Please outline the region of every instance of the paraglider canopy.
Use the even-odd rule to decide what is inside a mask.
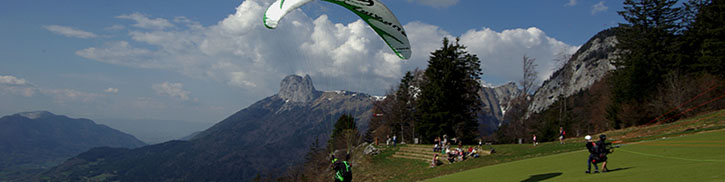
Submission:
[[[355,13],[371,27],[401,59],[409,59],[412,53],[410,48],[410,44],[404,29],[398,20],[388,8],[378,0],[323,0],[342,6]],[[276,0],[266,11],[263,18],[265,27],[272,29],[276,28],[281,18],[288,13],[297,8],[314,0]]]

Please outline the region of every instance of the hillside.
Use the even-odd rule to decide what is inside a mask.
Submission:
[[[146,145],[143,142],[130,135],[106,126],[97,124],[93,121],[88,119],[76,119],[61,115],[56,115],[46,111],[38,111],[36,112],[27,112],[6,116],[0,118],[0,170],[46,168],[56,165],[69,158],[95,147],[109,146],[113,147],[134,148]]]
[[[533,97],[533,101],[528,108],[535,113],[542,112],[561,98],[570,96],[580,91],[588,89],[596,82],[605,77],[610,71],[615,69],[611,62],[615,58],[616,52],[615,47],[617,40],[615,36],[617,28],[611,28],[598,33],[589,40],[574,54],[570,58],[563,67],[556,71],[549,79],[545,80],[535,93]]]
[[[257,175],[280,174],[289,166],[299,162],[315,140],[327,141],[335,120],[342,114],[353,114],[358,120],[358,128],[365,128],[371,115],[370,110],[372,97],[364,94],[344,91],[325,92],[316,90],[309,76],[302,77],[291,74],[282,80],[279,93],[261,100],[237,112],[187,141],[172,141],[130,150],[113,148],[98,148],[79,155],[40,175],[37,179],[50,179],[74,181],[87,178],[93,178],[102,180],[141,181],[247,181]]]
[[[532,176],[536,179],[549,176],[542,175],[537,178],[536,174],[544,174],[560,172],[567,176],[575,172],[573,180],[588,179],[583,177],[585,168],[584,161],[586,157],[583,138],[573,138],[565,141],[565,145],[555,142],[541,143],[535,147],[530,144],[515,144],[493,145],[497,152],[493,154],[449,165],[445,164],[435,168],[429,168],[427,162],[415,159],[393,158],[393,154],[398,151],[400,147],[380,147],[384,150],[377,156],[365,156],[358,160],[353,162],[356,166],[353,179],[381,181],[417,181],[450,174],[467,176],[473,174],[477,174],[473,177],[452,177],[440,178],[444,181],[472,181],[484,180],[499,181],[519,181],[527,179]],[[629,128],[604,132],[611,141],[622,141],[623,149],[635,151],[633,144],[641,142],[658,142],[659,140],[700,133],[714,131],[722,133],[725,128],[725,110],[720,110],[677,121],[672,123]],[[650,164],[634,164],[618,161],[618,166],[613,164],[611,169],[624,168],[630,169],[645,168]],[[528,168],[541,166],[540,170],[532,168],[530,172],[505,167],[521,163],[527,163]],[[546,171],[552,166],[571,166],[575,163],[576,167],[570,167],[577,170],[555,171]],[[694,149],[683,148],[685,149],[675,149],[681,153],[661,153],[661,155],[673,155],[673,157],[688,157],[680,155],[688,155],[686,151]],[[725,161],[722,155],[715,156],[689,156],[689,158],[702,159],[714,159]],[[475,172],[486,168],[506,168],[505,173],[500,170]],[[619,151],[613,154],[612,160],[624,152]],[[720,147],[721,138],[716,138],[714,142]],[[575,160],[579,162],[559,163],[558,161],[569,161]],[[543,163],[525,161],[549,161]],[[710,170],[705,174],[715,174]],[[622,180],[615,176],[612,180]],[[611,175],[622,176],[616,174],[612,171]],[[625,173],[625,169],[618,169]],[[641,180],[643,178],[633,178]],[[590,134],[595,136],[599,134]]]

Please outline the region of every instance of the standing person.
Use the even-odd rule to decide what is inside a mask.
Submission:
[[[334,171],[333,178],[335,182],[343,182],[344,180],[343,171],[343,167],[342,165],[334,155],[332,155],[331,158],[331,167],[333,170]]]
[[[478,148],[481,149],[482,149],[482,143],[483,145],[482,140],[482,138],[479,138],[478,141]]]
[[[393,145],[395,148],[397,141],[397,135],[394,135],[392,141],[393,139]]]
[[[586,135],[585,138],[587,142],[586,147],[590,153],[587,162],[588,168],[585,173],[590,173],[591,165],[594,161],[598,154],[598,150],[597,152],[598,147],[596,147],[597,145],[595,142],[591,141],[591,137],[590,135]],[[598,167],[595,163],[594,165],[595,169],[595,172],[593,173],[597,173],[599,172]]]
[[[440,147],[439,142],[440,138],[436,137],[438,138],[435,138],[433,143],[434,143],[433,153],[434,152],[438,152],[438,151]]]
[[[391,139],[389,135],[387,135],[386,144],[388,147],[390,145],[391,141]]]
[[[559,135],[560,144],[563,144],[563,140],[565,135],[565,130],[564,132],[563,127],[560,127],[559,133],[560,137]]]
[[[609,151],[608,151],[606,147],[607,145],[611,145],[611,143],[606,143],[606,135],[603,134],[599,136],[600,140],[596,142],[596,143],[598,150],[598,162],[602,162],[602,172],[608,172],[608,170],[606,166],[607,164],[607,155]]]
[[[537,138],[535,134],[533,134],[533,146],[536,146],[537,144]]]

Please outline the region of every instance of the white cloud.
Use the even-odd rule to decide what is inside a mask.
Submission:
[[[556,54],[563,50],[569,53],[573,53],[578,47],[568,45],[562,42],[548,36],[541,30],[535,27],[525,29],[514,29],[497,32],[487,28],[480,30],[470,30],[461,36],[461,43],[467,46],[467,50],[471,53],[477,54],[481,61],[484,77],[493,80],[499,80],[498,85],[503,81],[515,81],[520,80],[522,73],[522,57],[525,55],[536,59],[538,77],[537,81],[541,82],[547,78],[552,74],[556,64],[553,60]]]
[[[69,37],[81,38],[85,39],[99,37],[95,34],[87,31],[80,30],[70,27],[55,25],[47,25],[42,27],[54,33],[62,35]]]
[[[37,91],[37,89],[29,82],[22,78],[18,78],[14,76],[10,75],[0,75],[0,93],[6,94],[7,93],[15,95],[21,95],[27,97],[32,97]]]
[[[418,3],[423,5],[432,7],[437,8],[444,8],[452,6],[458,3],[459,0],[406,0],[409,2],[413,2]]]
[[[34,85],[24,79],[8,75],[0,75],[0,93],[7,93],[17,95],[21,95],[27,97],[32,97],[36,95],[36,93],[40,93],[40,95],[52,97],[57,103],[63,103],[74,102],[78,101],[86,103],[93,101],[102,96],[101,94],[95,93],[90,93],[76,90],[72,89],[65,89],[45,88]]]
[[[568,7],[574,6],[578,4],[577,0],[569,0],[568,3],[567,3],[563,6],[570,6]]]
[[[190,96],[190,91],[183,90],[183,84],[181,83],[176,83],[162,82],[164,83],[157,84],[153,84],[152,86],[153,90],[155,90],[157,94],[162,95],[168,96],[179,99],[185,101],[190,99],[189,94]]]
[[[140,13],[132,13],[134,14],[122,15],[118,16],[115,18],[123,19],[127,19],[137,21],[135,22],[137,23],[132,26],[140,28],[151,29],[160,30],[166,28],[173,27],[175,26],[166,19],[160,18],[158,18],[152,19],[147,16]]]
[[[103,91],[107,93],[111,93],[115,94],[119,92],[119,89],[117,88],[112,88],[110,87],[106,89]]]
[[[104,48],[96,48],[92,47],[77,51],[76,54],[83,57],[108,63],[121,65],[128,66],[132,66],[144,68],[162,68],[153,58],[153,52],[148,50],[139,48],[131,47],[128,42],[124,41],[119,41],[117,42],[113,42],[107,43]]]
[[[0,75],[0,84],[15,85],[24,85],[29,84],[25,79],[14,77],[16,76],[8,75]]]
[[[393,84],[398,82],[405,71],[426,67],[429,53],[441,47],[442,37],[455,37],[438,26],[417,22],[411,22],[404,25],[412,46],[413,54],[410,60],[400,60],[367,24],[361,20],[344,24],[331,22],[325,14],[313,19],[300,11],[293,11],[283,19],[277,29],[268,30],[259,22],[267,4],[259,0],[245,0],[237,9],[236,13],[229,15],[217,24],[205,27],[187,18],[177,17],[173,21],[187,26],[171,30],[139,30],[128,32],[132,40],[111,42],[77,51],[77,55],[101,62],[132,67],[171,70],[193,78],[216,81],[245,89],[256,97],[266,96],[277,91],[281,79],[288,74],[310,74],[318,89],[327,90],[343,89],[367,92],[373,94],[381,94]],[[498,32],[489,29],[471,30],[461,35],[461,43],[468,47],[469,52],[478,55],[482,62],[485,80],[494,84],[520,79],[521,57],[525,54],[538,60],[540,78],[545,78],[552,72],[548,69],[554,66],[551,60],[557,52],[563,49],[572,51],[576,48],[548,36],[542,30],[533,27],[526,29],[515,29]],[[183,92],[179,85],[177,92],[160,91],[173,97],[189,99],[188,92]],[[150,45],[143,48],[134,46],[136,44]],[[174,86],[167,82],[168,87]]]
[[[600,1],[600,2],[592,6],[591,14],[594,15],[600,12],[604,12],[604,11],[608,10],[608,8],[605,4],[604,6],[604,1]]]

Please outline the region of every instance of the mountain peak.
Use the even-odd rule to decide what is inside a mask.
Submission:
[[[280,90],[278,94],[280,98],[293,102],[308,102],[314,100],[319,95],[319,91],[316,90],[311,79],[309,75],[305,75],[304,78],[298,75],[289,75],[282,80],[280,84]]]
[[[29,119],[35,119],[47,117],[52,116],[54,116],[54,114],[47,111],[34,111],[30,112],[22,112],[17,114],[19,115]]]

